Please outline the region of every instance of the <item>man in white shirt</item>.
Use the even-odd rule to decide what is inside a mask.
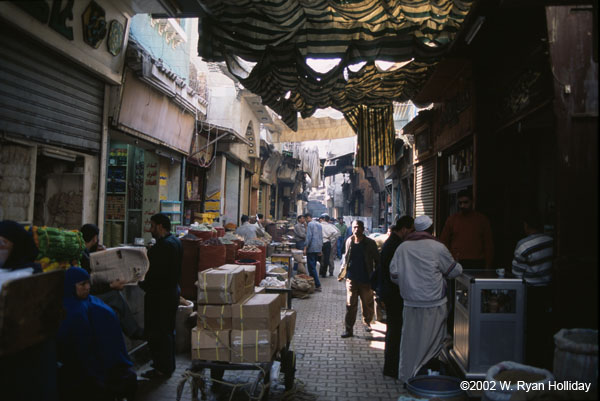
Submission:
[[[416,375],[420,368],[440,353],[446,335],[447,303],[445,278],[454,278],[462,273],[462,266],[454,260],[447,247],[432,235],[433,230],[432,221],[428,216],[419,216],[414,221],[415,231],[404,238],[404,242],[397,248],[390,264],[390,279],[399,286],[400,294],[404,302],[402,333],[400,349],[399,379],[403,382]]]
[[[241,220],[242,225],[236,229],[235,233],[243,237],[245,241],[259,237],[263,237],[265,233],[262,229],[255,224],[250,223],[248,215],[242,215]]]
[[[323,237],[323,246],[321,263],[320,272],[320,276],[324,278],[327,277],[327,273],[329,269],[329,277],[333,276],[334,269],[334,265],[331,260],[332,245],[337,239],[339,235],[339,231],[334,225],[330,223],[330,217],[325,214],[321,216],[320,221],[322,227]]]

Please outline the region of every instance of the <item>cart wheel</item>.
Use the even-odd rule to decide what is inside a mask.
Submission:
[[[283,353],[282,358],[282,368],[284,375],[284,383],[286,391],[292,389],[294,384],[296,367],[295,364],[295,355],[293,351],[288,350]]]

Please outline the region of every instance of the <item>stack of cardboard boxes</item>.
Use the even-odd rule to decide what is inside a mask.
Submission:
[[[285,305],[285,298],[280,294],[256,293],[254,285],[255,266],[235,265],[225,265],[218,268],[209,269],[199,273],[198,286],[198,325],[192,331],[192,359],[241,363],[270,362],[275,352],[282,349],[291,341],[295,327],[295,311],[282,309]]]

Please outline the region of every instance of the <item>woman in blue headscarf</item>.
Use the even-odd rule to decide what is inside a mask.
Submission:
[[[119,321],[113,310],[98,298],[89,294],[90,288],[90,276],[85,270],[77,267],[70,267],[65,274],[65,280],[63,304],[66,311],[66,317],[59,328],[58,339],[58,359],[64,365],[60,368],[59,379],[59,388],[62,400],[112,400],[116,397],[123,397],[130,401],[134,399],[136,387],[136,375],[130,368],[132,364],[128,357]]]

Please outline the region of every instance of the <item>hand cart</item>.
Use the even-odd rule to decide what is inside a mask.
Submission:
[[[202,360],[192,360],[191,366],[185,373],[177,388],[177,396],[176,400],[180,401],[185,384],[189,378],[192,394],[192,401],[198,401],[198,389],[200,389],[202,396],[202,400],[206,400],[206,381],[204,377],[204,369],[210,369],[211,375],[211,380],[221,381],[226,370],[258,370],[259,373],[256,379],[251,385],[249,393],[252,399],[267,400],[269,395],[271,380],[271,369],[275,361],[281,362],[281,370],[284,374],[284,384],[286,392],[294,386],[296,365],[295,354],[290,348],[289,341],[284,348],[275,352],[273,358],[270,362],[246,363],[238,363]],[[260,384],[261,380],[263,383],[262,387]]]

